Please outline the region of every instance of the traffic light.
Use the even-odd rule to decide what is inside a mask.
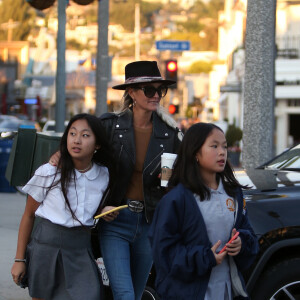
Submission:
[[[178,69],[177,60],[169,60],[165,61],[165,79],[168,80],[172,80],[176,81],[176,83],[172,85],[169,86],[169,89],[176,89],[177,87],[177,82],[178,78],[177,77],[177,73]]]
[[[170,104],[168,109],[170,114],[173,114],[171,115],[178,113],[179,111],[179,105]]]

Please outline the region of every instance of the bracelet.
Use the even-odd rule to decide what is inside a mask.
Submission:
[[[26,263],[26,259],[19,259],[15,258],[14,261],[17,262],[22,262]]]

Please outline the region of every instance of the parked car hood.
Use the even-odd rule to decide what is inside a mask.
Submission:
[[[257,169],[253,169],[251,170],[241,170],[235,171],[235,175],[239,182],[243,185],[247,185],[253,189],[257,189],[262,191],[273,190],[277,189],[279,187],[283,187],[300,186],[300,172],[298,171],[279,170]]]

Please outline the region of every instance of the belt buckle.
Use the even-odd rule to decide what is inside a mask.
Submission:
[[[143,203],[140,201],[134,200],[130,200],[128,204],[128,208],[133,212],[139,213],[143,211],[144,207]]]

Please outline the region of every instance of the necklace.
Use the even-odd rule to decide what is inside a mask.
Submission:
[[[91,170],[92,165],[92,161],[89,166],[87,168],[83,169],[79,170],[81,169],[75,169],[78,171],[82,173],[83,173],[89,170],[90,168]]]

